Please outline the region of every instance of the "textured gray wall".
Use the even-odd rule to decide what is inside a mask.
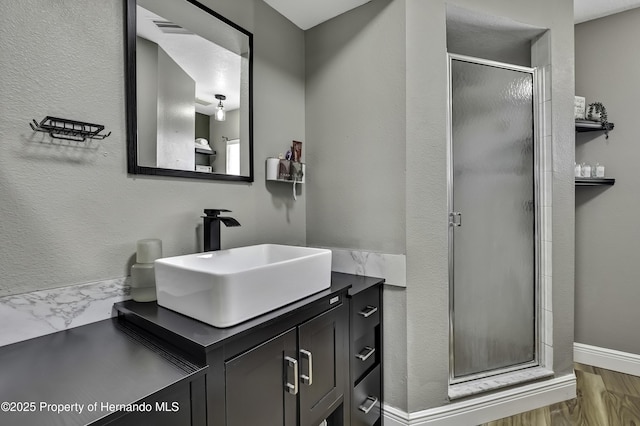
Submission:
[[[308,186],[310,190],[307,213],[309,243],[407,254],[407,289],[385,293],[385,357],[386,367],[385,398],[390,405],[412,412],[447,404],[448,368],[448,298],[446,150],[446,110],[447,100],[445,2],[416,0],[376,0],[306,32],[307,59],[307,138],[310,143],[308,164],[312,165]],[[574,135],[572,123],[573,87],[573,4],[571,0],[546,0],[534,3],[514,2],[507,0],[457,0],[459,6],[551,30],[552,82],[553,159],[554,165],[553,186],[554,368],[558,376],[572,373],[573,315],[574,202],[573,179]]]
[[[158,45],[141,37],[137,37],[136,46],[136,71],[138,75],[143,75],[146,77],[139,80],[136,85],[137,107],[138,112],[137,119],[138,161],[140,165],[155,167],[157,155],[158,85]]]
[[[446,7],[447,22],[446,26],[447,44],[447,52],[470,56],[529,67],[531,63],[531,41],[545,30],[503,17],[481,13],[456,6],[448,3]]]
[[[205,138],[208,142],[210,139],[210,116],[196,112],[195,119],[195,138]]]
[[[0,79],[0,241],[0,295],[126,276],[137,239],[153,237],[162,238],[165,256],[197,251],[196,229],[204,207],[230,208],[242,227],[222,230],[223,248],[265,242],[303,244],[307,241],[304,190],[296,204],[291,198],[290,187],[267,189],[264,180],[264,159],[281,151],[294,139],[304,140],[304,33],[260,0],[203,0],[205,4],[253,32],[255,37],[254,86],[255,182],[251,184],[133,176],[126,174],[125,75],[123,1],[27,0],[0,3]],[[33,133],[28,126],[29,119],[42,119],[46,114],[104,124],[113,134],[105,140],[92,142],[89,149],[54,145],[43,133]]]
[[[308,174],[307,239],[309,244],[395,253],[405,252],[405,137],[405,77],[404,6],[402,1],[375,0],[363,6],[316,27],[306,32],[306,59],[307,81],[306,88],[307,156]],[[385,400],[394,407],[406,408],[406,291],[387,288],[385,292]]]
[[[195,171],[195,153],[194,149],[195,133],[195,81],[159,46],[158,51],[158,120],[157,125],[158,129],[157,144],[157,166],[163,168]]]
[[[405,289],[389,285],[385,286],[383,294],[384,310],[383,326],[384,332],[384,346],[383,350],[384,370],[384,403],[402,410],[407,411],[408,391],[407,383],[408,379],[407,362],[407,302]]]
[[[637,328],[640,321],[638,276],[640,278],[640,228],[634,222],[640,215],[637,164],[640,152],[635,124],[638,114],[640,59],[634,47],[640,37],[640,8],[628,11],[575,26],[576,94],[586,98],[587,103],[601,101],[607,108],[609,119],[616,125],[607,141],[602,133],[576,134],[576,161],[605,164],[607,175],[616,178],[615,186],[607,188],[576,188],[576,258],[575,262],[576,284],[576,342],[633,353],[640,354],[640,341],[637,337]]]
[[[404,253],[405,245],[404,229],[405,177],[405,130],[404,126],[405,102],[405,69],[404,10],[402,1],[376,0],[338,17],[306,32],[306,95],[307,139],[309,143],[307,160],[309,177],[307,185],[311,195],[308,199],[307,237],[310,244],[349,248],[359,248],[390,253]]]

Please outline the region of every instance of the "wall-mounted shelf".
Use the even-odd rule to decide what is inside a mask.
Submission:
[[[289,184],[293,183],[300,184],[305,183],[304,180],[296,180],[278,179],[267,179],[268,181],[273,182],[278,182],[289,183]]]
[[[615,178],[575,178],[575,186],[611,186],[615,184]]]
[[[575,120],[575,128],[576,132],[587,132],[600,131],[604,131],[605,129],[601,122],[592,121],[588,120]],[[607,123],[606,130],[611,131],[614,127],[614,123]]]
[[[111,132],[104,134],[99,134],[105,127],[102,125],[61,118],[46,116],[39,124],[35,119],[29,124],[32,130],[47,133],[53,138],[57,139],[61,139],[79,142],[83,142],[87,139],[95,139],[102,140],[109,136]]]
[[[196,145],[195,150],[195,171],[198,172],[209,173],[213,173],[213,163],[216,159],[217,153],[216,151],[211,149],[208,145],[204,145],[208,148],[202,148]]]
[[[210,155],[216,155],[216,151],[210,149],[196,148],[195,147],[195,152],[199,154]]]
[[[286,160],[282,160],[275,158],[267,158],[266,171],[266,181],[272,181],[290,183],[305,183],[305,177],[306,165],[303,163]]]
[[[614,123],[607,123],[606,128],[601,122],[588,120],[575,120],[575,128],[576,132],[586,132],[605,131],[608,132],[614,129]],[[615,178],[587,178],[575,177],[575,186],[611,186],[615,184]]]
[[[281,182],[293,184],[293,196],[294,200],[297,200],[296,189],[296,185],[305,183],[306,164],[300,162],[296,162],[289,160],[283,160],[276,158],[267,158],[266,163],[266,180],[273,182]]]

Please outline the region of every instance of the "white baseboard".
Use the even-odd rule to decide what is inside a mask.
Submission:
[[[576,379],[574,373],[565,376],[521,386],[488,395],[481,396],[418,412],[408,413],[390,406],[384,406],[384,426],[472,426],[542,407],[565,400],[576,398]]]
[[[604,348],[578,343],[574,343],[574,361],[580,363],[615,371],[631,375],[640,376],[640,355]]]

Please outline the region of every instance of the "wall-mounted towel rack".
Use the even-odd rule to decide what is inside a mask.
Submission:
[[[90,123],[67,119],[46,116],[39,124],[35,119],[28,123],[33,130],[48,133],[52,138],[83,142],[87,139],[95,139],[102,140],[109,136],[111,132],[104,134],[99,133],[104,130],[104,126]]]

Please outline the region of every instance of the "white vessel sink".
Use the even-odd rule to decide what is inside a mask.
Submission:
[[[259,245],[159,259],[155,261],[155,269],[158,304],[167,308],[217,327],[229,327],[331,287],[331,250],[268,244]]]

